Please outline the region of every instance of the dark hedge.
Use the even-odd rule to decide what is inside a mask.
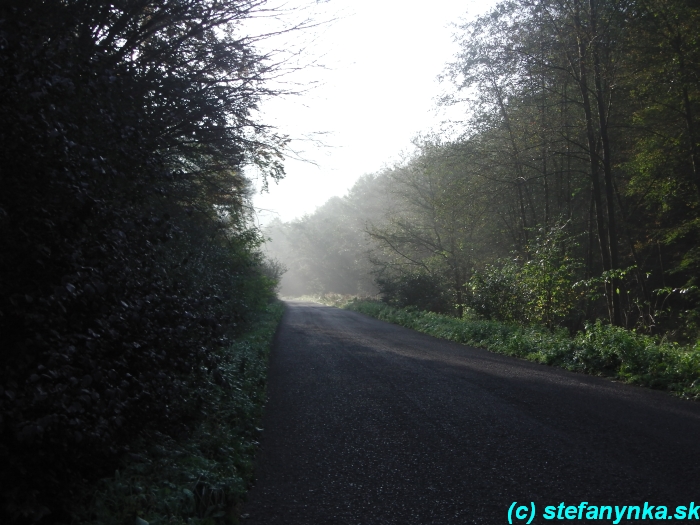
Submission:
[[[274,294],[275,285],[258,250],[261,240],[246,214],[248,182],[241,174],[241,165],[262,154],[261,165],[273,176],[282,176],[281,167],[273,161],[279,142],[249,120],[260,93],[249,86],[260,79],[264,62],[244,40],[213,31],[247,15],[255,2],[127,1],[113,2],[4,2],[0,8],[0,473],[0,522],[66,522],[74,486],[107,474],[138,435],[151,428],[172,435],[186,434],[198,411],[197,400],[188,394],[202,373],[221,379],[214,349],[236,337]],[[252,79],[229,80],[243,69]]]

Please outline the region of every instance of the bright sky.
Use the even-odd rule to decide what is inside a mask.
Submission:
[[[317,20],[339,19],[319,29],[308,31],[301,39],[313,39],[302,60],[310,62],[316,60],[325,67],[311,67],[289,78],[306,86],[316,85],[304,94],[265,101],[265,120],[293,139],[290,148],[310,163],[289,158],[285,163],[287,177],[278,184],[270,183],[269,193],[257,194],[254,200],[260,222],[264,224],[276,216],[286,221],[311,213],[334,195],[343,195],[362,174],[376,172],[400,159],[403,152],[411,152],[411,139],[421,132],[440,129],[441,123],[451,116],[437,108],[436,99],[445,89],[436,78],[456,53],[451,24],[484,12],[496,4],[495,0],[434,0],[428,3],[393,0],[332,0],[314,6]]]

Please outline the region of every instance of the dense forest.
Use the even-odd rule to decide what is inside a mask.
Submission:
[[[265,180],[281,179],[286,138],[259,121],[259,105],[281,92],[270,85],[280,75],[280,57],[260,51],[258,36],[246,34],[246,20],[272,15],[264,0],[152,0],[78,1],[8,0],[0,4],[0,489],[0,523],[133,523],[158,512],[162,523],[231,522],[250,477],[256,440],[255,418],[264,399],[265,344],[245,342],[271,308],[280,278],[284,295],[334,293],[380,297],[388,303],[452,315],[576,331],[595,320],[679,342],[696,342],[700,331],[700,8],[692,0],[520,0],[500,3],[493,11],[459,27],[460,53],[445,67],[443,104],[463,108],[464,117],[448,138],[428,133],[415,140],[415,155],[392,167],[361,178],[346,196],[333,198],[313,214],[288,223],[275,221],[260,232],[252,215],[252,185],[243,168],[253,165]],[[190,468],[166,479],[153,471],[157,462],[164,468]],[[104,485],[118,471],[133,474]],[[155,488],[146,489],[147,471]]]
[[[252,358],[240,360],[225,350],[250,329],[275,296],[277,275],[260,250],[263,238],[250,217],[251,182],[242,175],[243,166],[255,165],[264,176],[276,179],[284,175],[281,152],[286,140],[259,122],[255,113],[262,98],[277,94],[265,82],[278,73],[279,61],[256,50],[256,40],[242,30],[244,20],[266,13],[264,0],[208,1],[178,0],[60,1],[27,0],[3,2],[0,8],[0,381],[0,523],[69,523],[82,494],[90,500],[96,480],[113,474],[132,453],[143,469],[151,463],[133,443],[157,432],[159,447],[191,434],[209,410],[209,421],[217,421],[211,400],[229,396],[228,422],[255,423],[229,401],[232,395],[240,397]],[[202,461],[190,492],[193,517],[235,504],[210,488]],[[234,457],[232,436],[210,446],[212,454]],[[132,523],[138,516],[136,507],[119,509]],[[144,489],[136,484],[125,489],[131,500]],[[242,484],[239,464],[227,476]],[[206,493],[211,501],[208,509],[201,497]],[[107,523],[88,514],[84,520]]]
[[[381,296],[387,303],[451,314],[577,330],[594,320],[687,342],[696,341],[700,328],[700,73],[700,8],[691,0],[514,0],[500,3],[490,12],[458,27],[459,54],[445,68],[442,80],[447,89],[440,103],[464,108],[464,117],[449,140],[431,133],[415,139],[416,154],[402,163],[361,179],[345,197],[332,199],[313,214],[288,223],[277,221],[267,225],[268,252],[287,268],[281,293],[289,295],[333,293]]]

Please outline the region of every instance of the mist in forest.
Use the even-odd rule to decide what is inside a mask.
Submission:
[[[379,294],[385,302],[451,314],[581,329],[585,323],[598,319],[620,326],[694,342],[700,333],[700,227],[700,46],[697,37],[700,9],[688,0],[617,3],[565,1],[500,3],[491,13],[461,24],[454,35],[460,50],[441,75],[446,91],[439,104],[463,109],[464,120],[453,125],[452,134],[427,133],[414,140],[415,153],[403,161],[362,179],[345,196],[332,198],[312,214],[291,222],[273,221],[266,230],[268,253],[288,268],[282,282],[282,294],[328,293]]]
[[[384,220],[389,194],[386,187],[387,175],[381,174],[362,177],[345,196],[332,198],[310,215],[288,222],[277,219],[269,223],[264,229],[264,236],[269,239],[265,246],[266,256],[282,265],[286,271],[281,277],[280,295],[292,297],[333,293],[367,296],[376,294],[378,290],[374,281],[371,254],[376,249],[369,234],[370,229]]]

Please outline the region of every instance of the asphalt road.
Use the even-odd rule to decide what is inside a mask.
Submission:
[[[644,505],[667,506],[672,517],[678,505],[700,504],[700,403],[678,400],[666,394],[519,360],[440,340],[356,313],[309,303],[289,302],[271,356],[268,402],[254,488],[242,510],[243,524],[327,525],[508,523],[508,511],[514,501],[512,523],[527,523],[534,502],[536,523],[614,523],[614,506]],[[581,504],[613,506],[612,519],[585,520],[585,510],[566,520],[566,507]],[[544,519],[545,506],[555,506],[564,519]],[[627,519],[627,513],[618,523],[650,523],[649,519]]]

